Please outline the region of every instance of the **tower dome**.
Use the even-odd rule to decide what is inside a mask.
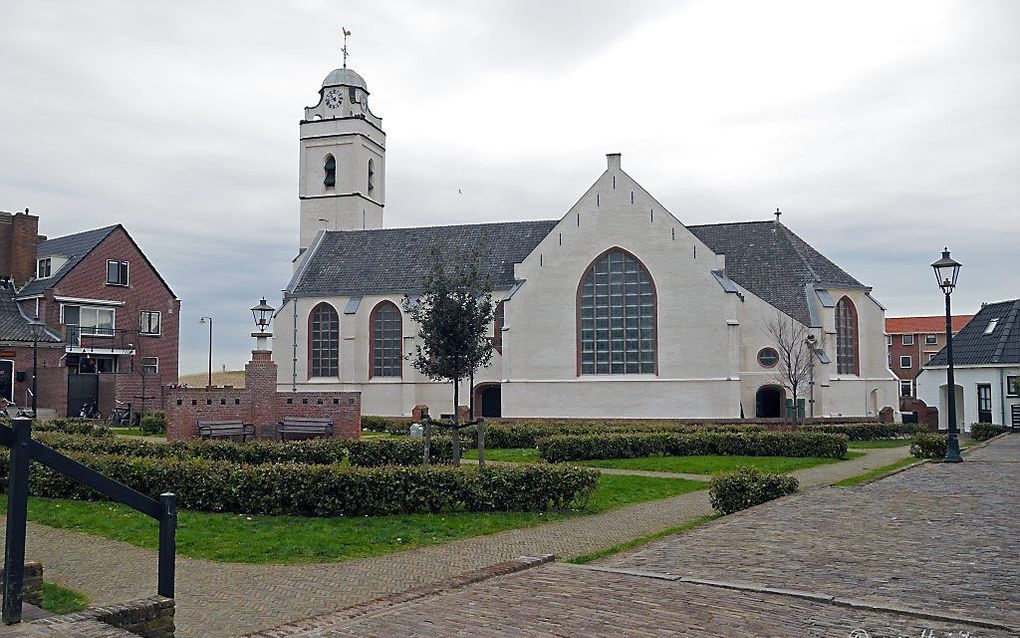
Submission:
[[[355,71],[347,67],[343,67],[331,71],[321,84],[323,88],[334,86],[344,86],[357,87],[367,91],[367,86],[364,79]]]

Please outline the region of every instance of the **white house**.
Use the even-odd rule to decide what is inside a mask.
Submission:
[[[499,304],[492,332],[496,350],[490,365],[477,373],[473,389],[465,382],[460,395],[473,398],[483,415],[510,417],[728,418],[781,416],[786,394],[777,380],[775,345],[765,325],[778,311],[809,328],[818,343],[814,366],[809,415],[874,416],[883,407],[897,405],[897,381],[887,366],[883,308],[870,294],[871,290],[824,257],[778,220],[686,226],[621,168],[620,154],[608,154],[607,169],[559,219],[435,227],[383,228],[385,139],[381,120],[367,109],[367,84],[347,68],[331,72],[301,124],[300,202],[301,206],[300,253],[276,318],[274,350],[281,390],[360,390],[365,415],[409,415],[417,404],[428,405],[434,415],[452,410],[450,385],[431,382],[415,371],[404,357],[414,351],[416,328],[402,309],[405,297],[415,296],[429,267],[431,248],[479,247]]]
[[[955,402],[958,426],[968,432],[972,423],[979,422],[1003,424],[1020,428],[1020,299],[984,305],[976,316],[967,323],[953,339]],[[939,406],[939,428],[948,428],[948,410],[947,353],[944,348],[922,369],[917,378],[918,398],[930,406]]]

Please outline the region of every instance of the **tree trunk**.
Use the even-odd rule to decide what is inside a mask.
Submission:
[[[459,378],[454,378],[454,399],[453,422],[454,427],[452,432],[453,442],[453,461],[455,466],[459,465],[461,460],[459,425]]]

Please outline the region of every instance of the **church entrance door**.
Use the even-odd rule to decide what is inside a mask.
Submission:
[[[480,384],[476,390],[481,412],[477,415],[487,418],[501,418],[501,389],[499,384]]]
[[[781,387],[773,385],[767,385],[759,388],[756,393],[756,418],[781,418],[783,415],[783,408],[785,392]]]

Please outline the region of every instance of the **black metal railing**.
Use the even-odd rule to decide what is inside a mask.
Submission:
[[[137,345],[139,332],[134,330],[93,327],[73,325],[65,325],[65,344],[73,347],[133,350]]]
[[[175,493],[162,493],[158,501],[120,483],[32,439],[31,434],[32,419],[26,418],[14,418],[12,427],[0,424],[0,444],[10,448],[5,549],[3,576],[2,621],[8,625],[20,622],[22,614],[22,592],[24,569],[30,459],[43,464],[105,495],[157,520],[159,525],[157,593],[168,598],[174,598],[177,509]]]

